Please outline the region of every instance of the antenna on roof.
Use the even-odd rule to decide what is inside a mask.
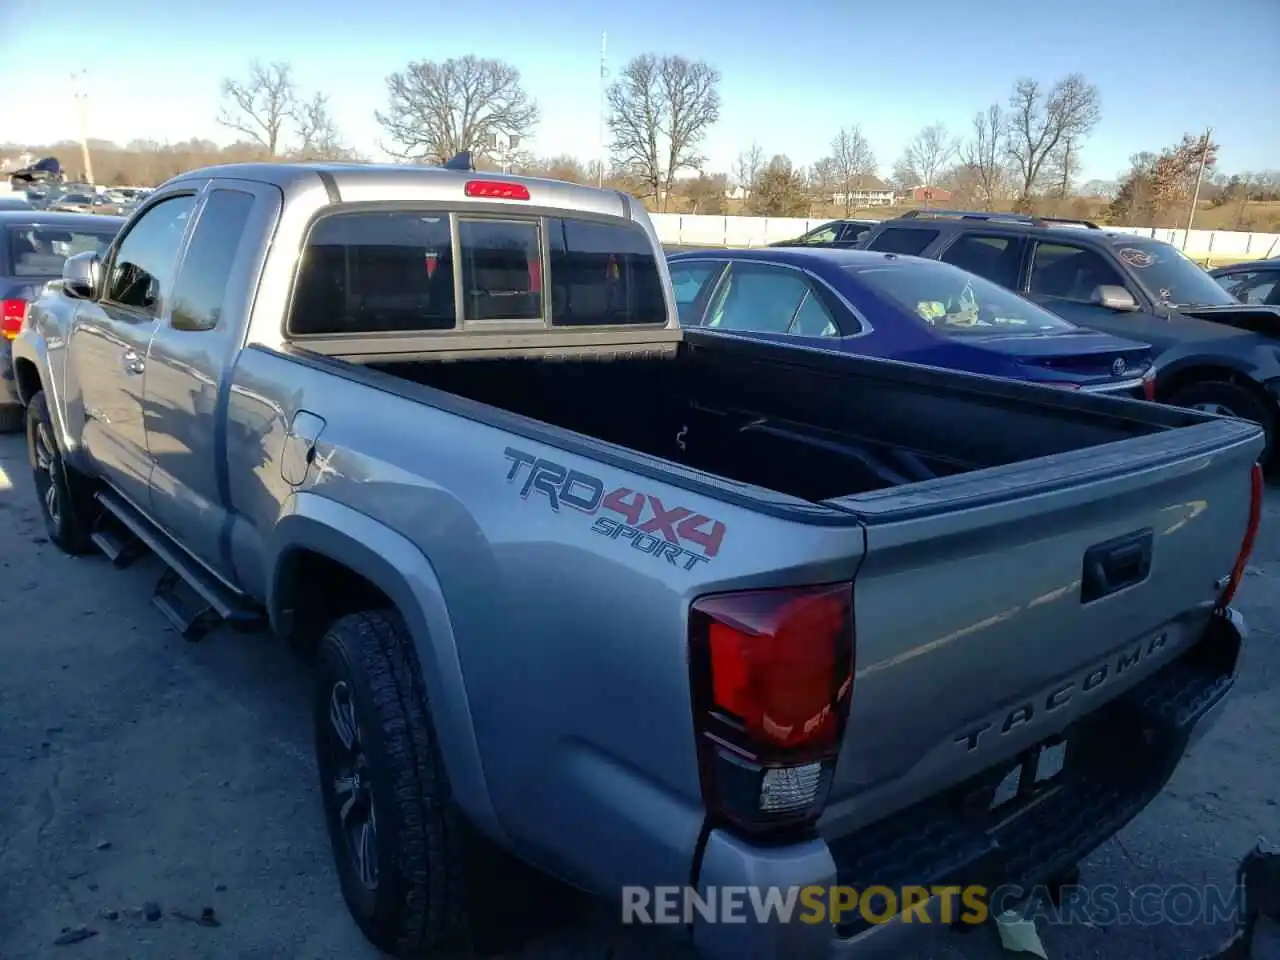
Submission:
[[[476,171],[471,151],[464,151],[459,153],[442,165],[444,169],[459,171]]]

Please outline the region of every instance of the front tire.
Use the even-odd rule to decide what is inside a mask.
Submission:
[[[369,941],[391,956],[421,958],[427,951],[453,942],[463,931],[464,868],[461,853],[462,839],[409,631],[396,611],[376,610],[347,615],[332,624],[316,650],[316,684],[314,696],[315,744],[326,818],[343,896],[356,923]]]
[[[93,549],[91,537],[94,517],[92,488],[88,481],[66,465],[56,441],[56,433],[48,408],[45,393],[39,392],[31,400],[26,409],[26,430],[28,454],[41,510],[50,540],[63,551],[72,555],[86,554]]]
[[[1259,463],[1270,464],[1276,449],[1277,414],[1270,404],[1247,388],[1227,381],[1202,381],[1183,388],[1170,396],[1168,402],[1174,405],[1191,408],[1252,421],[1262,426],[1266,439],[1265,447],[1259,458]]]

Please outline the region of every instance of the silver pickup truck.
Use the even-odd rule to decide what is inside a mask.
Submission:
[[[1150,802],[1233,686],[1244,626],[1229,604],[1248,557],[1260,510],[1259,428],[1210,414],[680,329],[662,250],[642,206],[616,191],[440,168],[237,164],[187,173],[154,191],[103,255],[77,255],[31,309],[13,348],[33,468],[51,540],[70,553],[99,550],[120,565],[149,550],[167,565],[154,599],[184,635],[267,619],[275,632],[316,657],[315,732],[322,795],[345,899],[365,935],[386,953],[413,957],[466,932],[476,842],[578,887],[624,900],[623,888],[691,887],[700,899],[727,889],[1055,882]],[[858,953],[910,925],[858,913],[822,923],[786,922],[776,913],[720,923],[699,908],[686,930],[705,957],[801,959]],[[816,277],[800,275],[820,303],[836,295]]]

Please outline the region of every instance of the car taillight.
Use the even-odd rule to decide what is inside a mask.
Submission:
[[[0,301],[0,334],[4,339],[11,340],[15,339],[21,330],[26,319],[28,306],[27,301],[20,299],[6,299]]]
[[[1264,480],[1262,466],[1255,463],[1251,470],[1251,484],[1248,523],[1240,549],[1228,581],[1218,601],[1219,610],[1229,606],[1239,585],[1243,578],[1252,553],[1260,524],[1263,502]]]
[[[524,184],[500,181],[478,180],[472,180],[465,184],[464,190],[466,197],[517,200],[530,200],[530,192]]]
[[[1144,398],[1149,401],[1155,401],[1156,397],[1156,370],[1152,366],[1144,375],[1142,379],[1142,385]]]
[[[852,584],[737,592],[703,597],[693,603],[689,620],[691,674],[700,775],[704,800],[711,815],[755,837],[814,823],[825,806],[848,715],[853,686],[854,640]]]

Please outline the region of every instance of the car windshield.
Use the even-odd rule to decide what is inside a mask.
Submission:
[[[63,264],[68,257],[87,251],[102,253],[116,234],[113,229],[75,227],[69,229],[46,225],[10,226],[8,233],[8,242],[14,277],[56,277],[61,275]]]
[[[901,306],[933,330],[947,336],[960,338],[1016,334],[1070,333],[1079,328],[1010,291],[980,277],[943,263],[923,259],[851,269],[859,279],[879,295]]]
[[[1169,244],[1153,240],[1125,238],[1117,243],[1117,255],[1156,301],[1173,306],[1205,306],[1228,305],[1237,302],[1205,270],[1175,247]]]

